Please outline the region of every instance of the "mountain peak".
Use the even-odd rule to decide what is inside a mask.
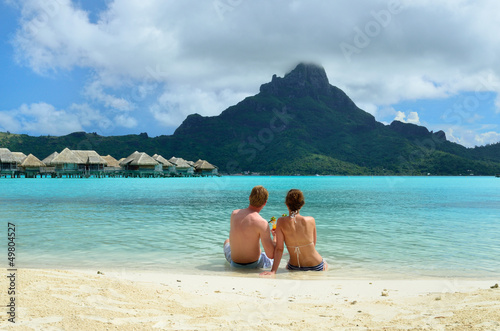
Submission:
[[[406,123],[396,120],[394,120],[389,126],[389,128],[401,134],[406,137],[418,137],[422,138],[427,136],[432,135],[439,141],[447,141],[445,133],[441,130],[437,132],[430,131],[425,127],[410,123]]]
[[[298,82],[303,81],[308,82],[316,88],[320,88],[329,85],[329,83],[325,70],[322,66],[316,64],[308,63],[299,63],[292,71],[285,75],[284,79],[296,81]]]
[[[299,63],[293,70],[286,74],[283,78],[273,75],[271,83],[261,85],[260,90],[262,93],[276,95],[282,95],[285,90],[288,95],[291,91],[296,96],[301,97],[306,95],[329,94],[331,86],[330,85],[324,68],[320,65],[308,63]]]

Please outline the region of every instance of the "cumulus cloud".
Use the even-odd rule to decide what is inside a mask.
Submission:
[[[0,117],[0,125],[5,131],[24,132],[42,134],[65,134],[76,131],[81,131],[83,128],[80,123],[77,116],[64,110],[57,110],[51,105],[44,103],[36,103],[29,105],[23,104],[19,109],[8,111],[3,111],[2,117]]]
[[[490,132],[480,133],[482,134],[476,134],[475,139],[476,145],[478,146],[500,142],[500,133],[492,131],[488,131]]]
[[[0,131],[23,132],[34,135],[63,135],[78,131],[83,131],[87,128],[99,128],[102,133],[114,125],[106,116],[96,110],[85,104],[73,104],[67,110],[63,109],[58,110],[52,105],[45,103],[34,103],[29,105],[25,104],[21,105],[18,109],[1,111],[2,115],[0,118]]]
[[[180,124],[187,114],[197,112],[206,115],[216,115],[243,97],[256,93],[260,84],[269,81],[272,74],[283,75],[300,61],[317,62],[324,66],[332,84],[341,88],[357,103],[376,116],[378,109],[388,109],[393,104],[406,100],[444,98],[481,87],[482,91],[500,92],[500,36],[490,31],[499,31],[500,23],[496,16],[500,9],[500,2],[494,0],[437,2],[405,0],[398,1],[372,0],[327,2],[318,0],[300,1],[170,1],[153,0],[144,2],[120,0],[109,1],[106,8],[97,14],[97,20],[90,20],[88,11],[70,0],[25,0],[21,6],[21,25],[13,41],[19,62],[42,74],[84,68],[91,73],[83,93],[96,105],[131,114],[111,115],[126,127],[136,126],[134,112],[149,112],[161,125],[174,127]],[[418,114],[411,112],[403,117],[408,123],[419,123]],[[348,56],[342,47],[347,45],[356,49]],[[500,112],[500,98],[496,108]],[[487,84],[480,83],[486,78]]]
[[[409,123],[413,124],[420,125],[420,121],[419,116],[417,112],[409,112],[407,116],[406,113],[405,113],[401,111],[397,111],[396,116],[394,119],[394,120],[399,121],[405,123]]]
[[[133,110],[134,106],[131,102],[123,98],[116,97],[112,95],[105,93],[102,85],[97,80],[86,86],[84,92],[89,98],[102,104],[107,108],[123,111],[128,111]]]
[[[191,86],[178,86],[174,88],[167,90],[159,97],[157,101],[149,110],[157,120],[167,126],[172,126],[181,122],[187,115],[197,113],[206,116],[217,114],[228,105],[235,104],[243,99],[247,95],[236,93],[230,90],[224,90],[219,92],[202,90]]]
[[[133,128],[137,126],[138,124],[137,120],[135,118],[128,116],[124,114],[119,115],[115,116],[114,121],[115,119],[115,124],[127,128]]]
[[[441,125],[440,127],[446,134],[448,140],[462,145],[466,147],[471,147],[480,146],[488,144],[492,144],[496,143],[500,141],[500,134],[498,131],[498,126],[494,124],[490,125],[483,125],[463,126],[459,126],[453,125],[449,126]]]

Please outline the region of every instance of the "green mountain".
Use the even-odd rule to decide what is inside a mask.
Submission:
[[[400,175],[420,175],[429,173],[433,175],[492,175],[500,172],[500,144],[470,149],[446,140],[445,132],[430,132],[424,127],[395,121],[388,126],[377,122],[373,116],[359,108],[344,92],[329,84],[324,68],[311,64],[300,64],[284,77],[273,76],[271,82],[261,85],[259,94],[247,98],[216,116],[206,117],[197,114],[189,115],[172,135],[149,138],[147,134],[105,137],[80,132],[61,137],[30,137],[26,135],[0,134],[0,147],[6,147],[13,151],[32,153],[42,158],[65,147],[76,149],[93,149],[102,155],[110,154],[117,158],[124,157],[136,150],[152,154],[157,153],[167,157],[175,156],[195,161],[200,157],[218,166],[221,173],[235,173],[250,171],[268,174],[326,174],[349,175],[375,174]]]

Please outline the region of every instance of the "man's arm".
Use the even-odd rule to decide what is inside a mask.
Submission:
[[[276,231],[276,244],[274,254],[274,258],[273,265],[271,271],[266,271],[259,274],[262,276],[268,276],[276,274],[277,270],[278,270],[283,253],[284,249],[284,235],[279,226],[277,226]]]
[[[260,231],[260,236],[263,248],[268,258],[273,259],[274,257],[275,243],[271,237],[269,224],[263,218],[262,220],[264,223],[259,227]]]

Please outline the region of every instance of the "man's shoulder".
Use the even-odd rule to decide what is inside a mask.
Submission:
[[[234,210],[233,210],[231,215],[233,216],[234,215],[241,214],[242,211],[243,213],[244,209],[236,209]]]
[[[251,217],[252,221],[255,225],[262,226],[266,224],[267,224],[267,222],[260,214],[256,213],[251,213],[253,214],[249,215]]]

